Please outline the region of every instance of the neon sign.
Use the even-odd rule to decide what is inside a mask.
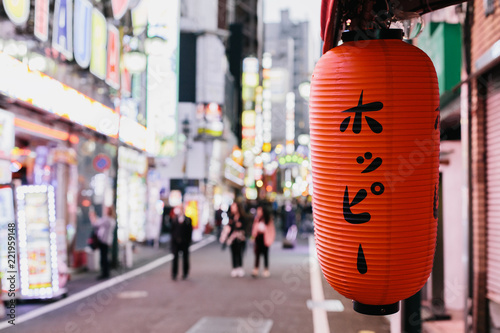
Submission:
[[[120,47],[119,32],[117,28],[112,25],[108,25],[108,31],[107,54],[107,60],[106,83],[115,89],[119,89],[120,85],[119,58],[120,56]]]
[[[72,40],[73,36],[72,25],[72,17],[73,11],[72,4],[72,0],[56,0],[54,14],[53,28],[52,45],[54,49],[58,51],[62,54],[69,60],[73,60],[73,51]]]
[[[104,15],[94,8],[92,14],[91,45],[91,49],[90,72],[99,78],[104,80],[106,77],[106,59],[107,61],[106,48],[107,41],[106,20]]]
[[[128,7],[129,0],[111,0],[112,10],[114,19],[117,20],[121,19],[126,12],[126,11]]]
[[[91,44],[92,22],[92,4],[87,0],[75,0],[74,17],[74,54],[75,60],[80,67],[86,68],[90,65],[91,55]]]
[[[6,13],[9,18],[14,24],[19,25],[23,25],[28,21],[30,9],[30,0],[3,0],[3,5]]]
[[[48,41],[49,29],[49,0],[36,0],[35,3],[34,26],[34,33],[35,37],[42,41]]]

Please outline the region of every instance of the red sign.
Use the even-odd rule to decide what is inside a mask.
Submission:
[[[93,165],[94,169],[98,172],[102,172],[108,170],[111,166],[111,160],[107,155],[103,154],[99,154],[94,158],[93,163]]]
[[[113,16],[115,20],[118,20],[123,17],[128,7],[129,0],[112,0],[111,2],[112,6]]]
[[[118,29],[114,26],[110,24],[108,27],[108,43],[107,47],[108,51],[107,56],[107,68],[106,83],[115,89],[119,89],[120,85],[120,75],[119,62],[120,48],[119,33]]]
[[[49,19],[49,0],[35,0],[34,24],[34,34],[39,40],[44,41],[48,41]]]
[[[121,74],[121,90],[122,96],[129,97],[131,96],[131,76],[128,70],[124,67],[123,68]]]

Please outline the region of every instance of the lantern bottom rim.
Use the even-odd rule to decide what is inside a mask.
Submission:
[[[399,302],[391,304],[381,305],[374,305],[364,304],[353,300],[353,308],[356,312],[367,315],[373,315],[377,316],[388,315],[396,313],[399,311]]]

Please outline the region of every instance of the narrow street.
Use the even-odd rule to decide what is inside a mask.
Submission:
[[[191,272],[188,280],[172,281],[170,271],[170,262],[130,279],[124,281],[120,277],[104,282],[110,284],[115,281],[122,281],[88,297],[4,330],[6,332],[74,333],[97,332],[167,332],[171,333],[196,332],[329,332],[323,327],[314,329],[312,311],[308,308],[311,298],[311,286],[308,239],[299,239],[296,248],[283,250],[280,242],[275,242],[272,248],[270,261],[271,277],[254,279],[250,275],[254,257],[250,245],[247,249],[244,264],[247,275],[242,278],[230,278],[230,253],[228,249],[222,250],[220,244],[213,242],[196,250],[191,253]],[[363,332],[389,333],[389,326],[386,318],[364,316],[353,312],[349,299],[342,299],[343,312],[328,312],[327,316],[330,332],[354,333]],[[326,301],[341,298],[321,277]],[[44,306],[59,307],[56,302]]]

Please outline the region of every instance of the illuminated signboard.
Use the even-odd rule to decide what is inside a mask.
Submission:
[[[73,11],[72,0],[56,0],[55,5],[54,13],[53,26],[52,45],[54,49],[58,51],[62,54],[69,60],[73,60],[73,38],[72,21]]]
[[[218,137],[222,136],[223,132],[222,109],[218,104],[214,103],[207,104],[199,104],[197,108],[197,112],[196,116],[197,120],[197,131],[199,135],[204,135],[214,137]]]
[[[272,58],[270,53],[264,53],[263,58],[263,88],[262,99],[263,121],[263,145],[262,150],[268,153],[271,151],[272,129],[272,94],[271,87],[270,72],[272,65]]]
[[[147,151],[158,156],[172,156],[176,155],[177,125],[178,79],[179,27],[179,19],[180,13],[179,0],[150,0],[148,10],[148,28],[147,33],[148,37],[160,37],[167,41],[165,47],[161,47],[161,52],[148,56],[147,77],[147,126],[148,130]]]
[[[256,88],[259,83],[259,63],[257,58],[253,57],[248,57],[243,60],[242,89],[243,110],[242,115],[242,148],[245,158],[248,156],[246,152],[254,148],[256,143],[256,132],[257,116],[256,109],[261,107],[261,105],[256,105]],[[259,126],[261,123],[261,113],[259,111]],[[244,163],[252,164],[248,161]],[[258,128],[260,132],[262,127]]]
[[[148,22],[148,2],[146,1],[141,1],[136,7],[131,10],[132,23],[133,27],[133,33],[135,36],[139,35],[143,32],[144,32],[147,26]]]
[[[197,200],[188,200],[190,201],[185,200],[187,201],[185,209],[185,215],[190,218],[191,218],[192,222],[192,225],[193,229],[197,229],[199,226],[199,219],[200,215],[199,208],[199,204]]]
[[[126,12],[127,8],[128,8],[129,0],[111,0],[111,3],[113,15],[114,19],[117,20],[121,19]]]
[[[53,113],[94,130],[102,134],[112,137],[118,137],[119,125],[119,116],[115,111],[50,77],[37,71],[33,71],[29,70],[28,66],[0,51],[0,93],[10,97],[15,98],[35,106],[48,112]],[[46,89],[38,89],[43,86]]]
[[[49,29],[49,0],[35,0],[34,27],[34,34],[39,40],[44,41],[48,41]]]
[[[252,110],[247,110],[242,112],[242,150],[244,151],[249,150],[253,148],[255,144],[255,132],[256,116],[256,112]]]
[[[240,186],[244,186],[245,168],[240,165],[230,158],[228,157],[225,161],[225,166],[224,177],[227,179]]]
[[[16,265],[13,267],[9,265],[9,252],[12,254],[8,247],[9,241],[9,234],[13,234],[8,229],[15,229],[15,224],[14,201],[12,188],[9,186],[0,186],[0,211],[2,212],[0,215],[0,273],[3,273],[1,284],[4,293],[6,293],[10,287],[10,281],[5,280],[8,278],[7,271],[17,271],[17,261],[15,259]],[[16,279],[15,283],[18,284],[19,279]]]
[[[56,225],[55,196],[53,186],[35,185],[37,186],[20,186],[16,190],[19,252],[21,284],[21,292],[22,296],[45,298],[51,297],[59,290],[57,250],[55,229]]]
[[[11,164],[11,153],[14,147],[14,114],[0,109],[0,184],[9,184],[12,180],[12,173],[10,168]]]
[[[10,112],[0,109],[0,159],[11,160],[11,152],[14,147],[14,114]]]
[[[263,135],[264,131],[263,126],[263,114],[262,109],[263,95],[262,97],[263,91],[262,86],[258,86],[255,90],[255,110],[256,114],[255,129],[255,148],[256,152],[260,152],[262,149],[264,141],[263,140]]]
[[[146,150],[146,138],[147,134],[146,132],[146,128],[130,118],[125,116],[121,116],[120,125],[119,135],[119,139],[123,142],[142,150]]]
[[[77,63],[81,68],[86,68],[90,65],[91,55],[91,44],[92,22],[92,12],[93,8],[91,3],[87,0],[75,0],[74,17],[74,56]]]
[[[120,45],[119,32],[117,28],[112,25],[108,25],[108,30],[107,53],[107,60],[106,83],[115,89],[119,89],[120,85],[120,71],[119,67],[120,49]]]
[[[295,95],[292,91],[286,94],[286,145],[285,149],[287,154],[292,154],[295,149],[294,139],[295,141]]]
[[[30,9],[30,0],[3,0],[3,6],[7,15],[12,22],[17,25],[23,25],[28,21]]]
[[[132,240],[143,241],[146,236],[145,230],[146,224],[146,210],[147,188],[145,178],[148,167],[148,163],[146,155],[133,149],[121,146],[118,150],[117,198],[116,201],[118,232],[118,238],[120,242],[126,242],[130,239]]]
[[[107,44],[107,26],[105,16],[96,9],[93,9],[91,24],[92,24],[91,33],[91,49],[90,72],[99,78],[105,80],[106,76]]]

